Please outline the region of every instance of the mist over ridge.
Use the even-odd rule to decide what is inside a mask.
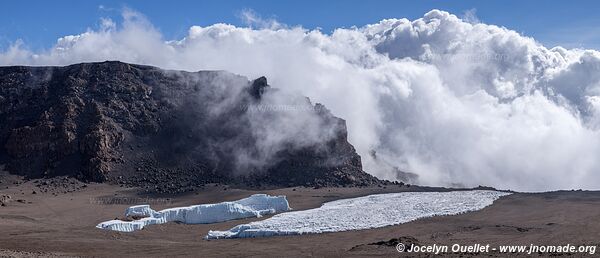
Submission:
[[[152,65],[167,69],[196,70],[225,70],[252,78],[267,76],[270,84],[285,91],[308,96],[314,103],[323,103],[335,115],[347,121],[349,142],[355,146],[362,159],[364,170],[380,178],[395,180],[400,170],[416,174],[415,183],[431,185],[462,186],[488,185],[500,188],[529,191],[579,188],[596,189],[600,188],[600,101],[600,52],[593,50],[556,48],[549,49],[532,39],[506,28],[463,20],[452,14],[434,9],[417,20],[389,19],[357,28],[339,29],[330,34],[280,24],[275,21],[254,20],[253,26],[240,27],[224,24],[190,28],[185,39],[167,40],[142,14],[126,9],[122,25],[104,18],[100,28],[58,39],[56,45],[46,51],[32,52],[22,43],[17,42],[0,54],[0,65],[66,65],[75,63],[111,60]],[[280,119],[287,121],[294,118],[294,112],[282,110]],[[306,139],[317,139],[318,135],[308,132]]]

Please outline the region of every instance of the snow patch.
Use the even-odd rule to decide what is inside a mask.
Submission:
[[[452,215],[479,210],[490,205],[497,199],[511,193],[485,190],[475,190],[473,191],[432,192],[409,192],[371,195],[363,197],[339,200],[326,203],[320,207],[313,209],[279,214],[265,220],[239,225],[227,231],[208,231],[207,239],[259,237],[286,235],[294,235],[368,229],[400,224],[412,221],[421,218],[444,215]]]
[[[137,216],[146,217],[141,219],[132,221],[112,220],[100,223],[96,227],[98,228],[124,232],[130,232],[143,229],[146,225],[161,224],[169,222],[180,222],[188,224],[206,224],[251,217],[260,217],[264,215],[277,213],[290,210],[289,204],[285,196],[271,196],[264,194],[256,194],[246,198],[235,201],[212,204],[208,204],[171,208],[158,211],[151,209],[149,205],[140,205],[128,207],[124,216]]]

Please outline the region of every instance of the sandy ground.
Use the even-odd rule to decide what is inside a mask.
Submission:
[[[124,233],[96,229],[95,225],[100,222],[122,216],[125,207],[149,201],[155,209],[196,204],[217,202],[240,199],[254,193],[264,193],[287,196],[291,206],[296,210],[318,207],[324,202],[342,198],[356,197],[375,193],[433,189],[395,186],[368,188],[289,188],[257,191],[230,189],[223,186],[211,186],[200,192],[177,196],[146,196],[136,194],[136,190],[101,184],[90,184],[80,190],[65,193],[39,192],[32,181],[17,185],[6,179],[0,186],[0,194],[11,195],[12,201],[0,209],[0,257],[58,257],[65,256],[104,257],[127,256],[263,257],[381,257],[414,255],[396,252],[394,238],[406,242],[417,242],[422,245],[433,244],[447,245],[460,244],[520,245],[543,244],[600,245],[600,192],[573,191],[533,194],[514,194],[500,199],[492,205],[480,211],[454,216],[428,218],[405,224],[377,229],[313,235],[276,237],[249,239],[203,240],[208,230],[225,230],[242,223],[246,223],[257,219],[247,219],[207,225],[188,225],[173,223],[150,226],[140,232]],[[486,253],[482,256],[505,256],[497,253]],[[380,241],[389,241],[393,244],[373,244]],[[592,257],[587,254],[579,256]]]

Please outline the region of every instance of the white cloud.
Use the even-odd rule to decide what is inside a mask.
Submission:
[[[121,26],[104,19],[100,29],[61,38],[53,48],[42,52],[31,52],[18,42],[0,54],[0,64],[63,65],[81,62],[112,60],[153,65],[169,69],[204,70],[222,69],[250,77],[267,76],[271,85],[308,96],[315,102],[324,103],[334,114],[347,120],[350,140],[362,156],[366,171],[383,178],[394,179],[393,166],[419,175],[419,183],[433,185],[485,185],[522,190],[538,190],[584,188],[600,189],[600,110],[600,53],[592,50],[554,48],[548,49],[532,39],[505,28],[470,21],[466,22],[449,13],[433,10],[417,20],[390,19],[355,29],[337,29],[330,35],[297,27],[291,28],[272,21],[264,21],[249,13],[248,20],[258,28],[247,28],[218,23],[207,27],[192,26],[184,39],[168,41],[141,14],[126,10]],[[377,151],[377,161],[368,154],[372,149]]]
[[[285,25],[280,23],[276,20],[272,18],[270,19],[265,19],[263,18],[253,10],[251,9],[246,9],[242,11],[241,11],[239,15],[239,16],[244,23],[248,26],[252,28],[256,27],[261,28],[265,28],[274,30],[276,29],[283,28],[287,27]]]
[[[472,24],[476,24],[481,22],[477,16],[476,11],[477,13],[477,9],[476,8],[472,8],[465,11],[464,12],[462,17],[460,18],[464,21]]]

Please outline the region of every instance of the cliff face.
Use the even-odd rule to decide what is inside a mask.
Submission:
[[[86,181],[103,181],[144,187],[151,191],[166,192],[178,192],[187,191],[206,183],[239,183],[247,185],[266,185],[289,186],[365,185],[377,183],[376,179],[362,171],[360,158],[347,140],[345,121],[335,117],[321,105],[312,105],[306,98],[288,97],[271,88],[264,77],[251,81],[243,77],[220,71],[187,72],[162,70],[153,67],[114,62],[76,64],[65,67],[0,67],[0,162],[9,172],[33,178],[72,175]],[[306,128],[298,128],[297,123],[303,124],[306,119]]]

